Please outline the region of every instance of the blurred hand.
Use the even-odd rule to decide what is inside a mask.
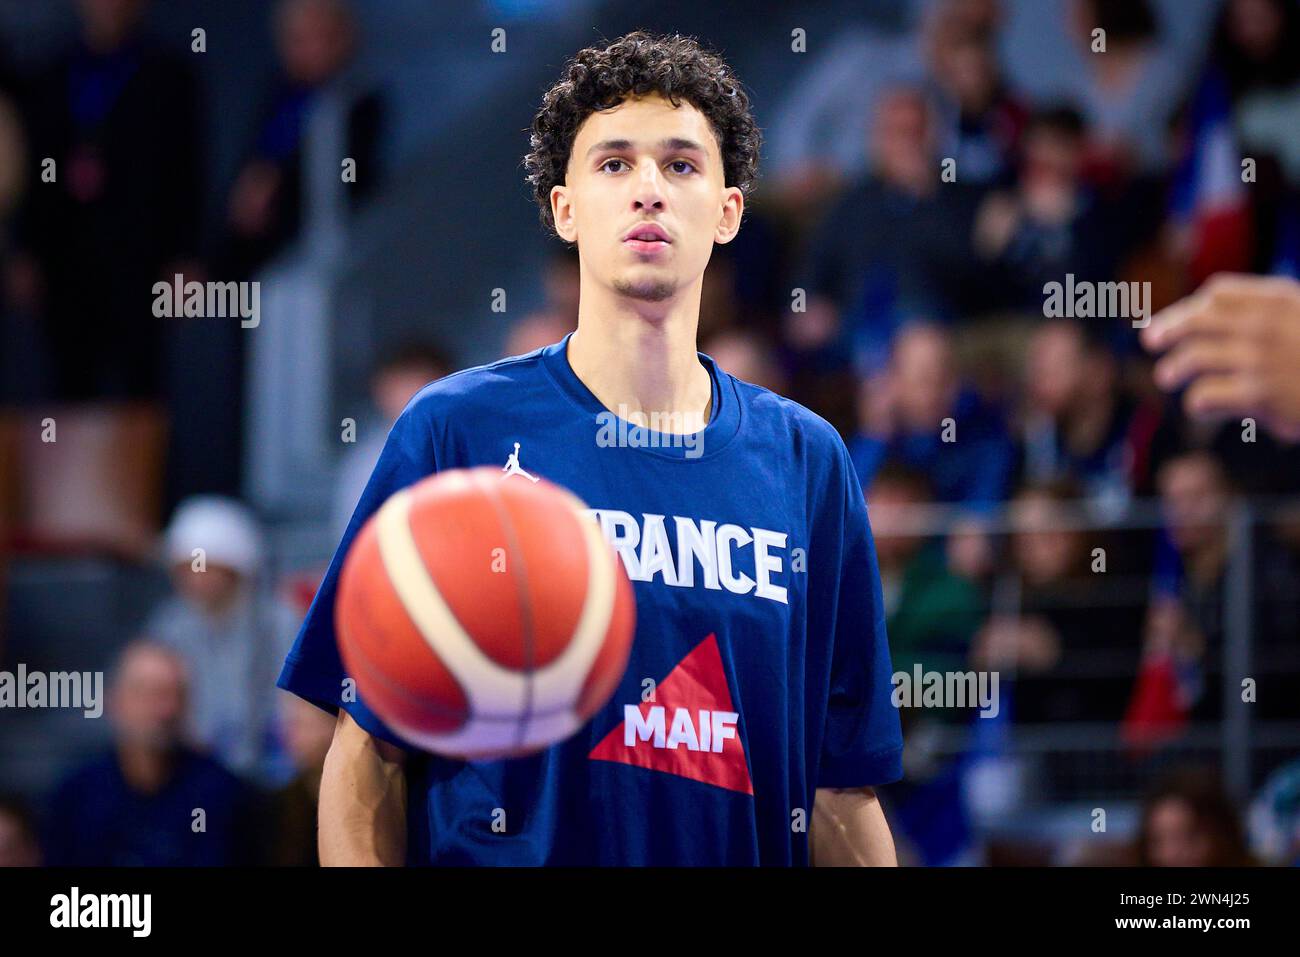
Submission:
[[[1300,441],[1300,288],[1300,283],[1285,278],[1222,274],[1211,278],[1198,292],[1159,312],[1142,332],[1142,343],[1149,351],[1166,354],[1155,364],[1155,382],[1168,392],[1187,386],[1183,401],[1187,413],[1195,419],[1219,419],[1252,416],[1286,441]]]
[[[987,199],[978,211],[974,228],[973,240],[976,251],[983,257],[990,260],[998,258],[1003,252],[1013,236],[1021,218],[1021,212],[1015,199],[1005,194],[995,194]]]
[[[1204,649],[1204,638],[1191,622],[1182,603],[1172,598],[1156,599],[1148,609],[1144,633],[1143,656],[1147,658],[1175,657],[1184,660],[1194,660],[1199,658]]]
[[[242,170],[232,189],[228,213],[230,222],[237,233],[246,237],[258,237],[269,231],[272,221],[275,200],[280,188],[282,178],[279,170],[269,162],[258,160],[250,163]]]
[[[1005,667],[1011,667],[1030,672],[1041,672],[1049,669],[1060,659],[1060,637],[1045,619],[1035,616],[1023,617],[998,615],[991,618],[976,636],[972,646],[971,658],[976,667],[985,670],[995,670]]]

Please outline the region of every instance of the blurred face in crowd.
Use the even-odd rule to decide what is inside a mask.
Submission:
[[[879,565],[884,569],[898,569],[905,565],[924,541],[920,536],[905,533],[904,508],[924,502],[920,490],[910,483],[882,477],[873,483],[868,494],[869,512]]]
[[[755,337],[740,331],[731,330],[716,335],[705,344],[703,351],[714,359],[722,369],[740,379],[780,393],[784,385],[783,378],[763,343]]]
[[[1024,142],[1024,161],[1023,184],[1028,189],[1049,187],[1073,189],[1079,180],[1084,158],[1084,144],[1081,138],[1068,131],[1041,124],[1026,131]]]
[[[1080,330],[1072,321],[1054,321],[1040,328],[1031,339],[1026,361],[1026,396],[1031,409],[1058,420],[1068,417],[1071,412],[1087,410],[1106,410],[1110,408],[1117,388],[1117,369],[1111,353],[1104,349],[1088,347]]]
[[[579,128],[570,153],[564,184],[552,188],[551,201],[557,232],[564,240],[577,243],[585,286],[588,282],[620,296],[646,302],[662,302],[693,286],[702,290],[702,277],[716,243],[728,243],[738,231],[744,202],[740,189],[726,186],[719,144],[705,116],[687,101],[676,106],[659,95],[629,98],[613,108],[591,114]]]
[[[912,90],[896,90],[883,95],[878,105],[872,139],[872,154],[876,173],[888,183],[914,190],[933,181],[933,136],[929,107],[922,95]]]
[[[957,397],[958,385],[950,342],[946,333],[932,326],[917,326],[902,330],[895,343],[890,369],[899,417],[905,429],[912,431],[934,431],[939,429],[941,420],[949,414]]]
[[[342,69],[351,57],[354,39],[353,24],[345,4],[339,0],[286,0],[279,12],[277,26],[277,48],[285,71],[291,80],[304,86],[314,86],[326,82]]]
[[[280,698],[282,715],[287,747],[298,769],[318,769],[323,763],[333,737],[336,721],[331,715],[298,697],[285,693]]]
[[[994,53],[988,43],[969,30],[941,29],[936,37],[934,56],[936,77],[944,89],[966,114],[979,114],[990,106],[997,89],[997,67]]]
[[[1026,530],[1016,534],[1013,539],[1013,549],[1017,566],[1028,583],[1040,585],[1066,578],[1076,570],[1080,554],[1080,537],[1077,531],[1059,529],[1069,518],[1067,510],[1050,495],[1037,491],[1029,491],[1018,496],[1014,504],[1014,511],[1018,518],[1026,523]]]
[[[1078,329],[1068,323],[1052,322],[1036,331],[1031,340],[1026,361],[1026,394],[1031,407],[1040,412],[1055,418],[1064,414],[1076,400],[1080,392],[1084,369],[1082,336]]]
[[[1001,0],[947,0],[935,10],[936,17],[952,23],[963,31],[975,33],[990,33],[996,29],[1000,23],[1002,15]]]
[[[79,10],[83,23],[84,33],[92,49],[105,51],[115,49],[129,36],[140,19],[147,4],[145,0],[79,0]]]
[[[184,665],[178,657],[162,647],[141,642],[132,645],[123,653],[109,696],[109,708],[115,731],[124,743],[158,749],[168,749],[179,741],[186,713],[187,681]]]
[[[1166,521],[1172,541],[1180,551],[1191,551],[1220,540],[1224,533],[1222,523],[1226,512],[1228,492],[1222,472],[1212,457],[1205,453],[1196,453],[1171,460],[1159,471],[1158,485]]]
[[[447,370],[433,364],[403,364],[381,370],[372,385],[372,393],[376,406],[387,421],[394,421],[418,391],[426,385],[444,376]]]
[[[33,836],[19,817],[0,807],[0,867],[34,867],[40,865],[40,852]]]
[[[1227,17],[1228,32],[1235,46],[1248,57],[1257,61],[1264,61],[1274,54],[1281,37],[1283,25],[1283,14],[1275,0],[1232,0],[1228,6]]]
[[[190,562],[176,562],[171,569],[171,578],[174,588],[182,598],[205,613],[217,614],[229,608],[241,592],[243,577],[237,570],[209,561],[203,571],[196,571]]]
[[[1168,797],[1154,805],[1148,812],[1147,854],[1153,866],[1170,867],[1200,867],[1213,866],[1215,843],[1211,834],[1198,819],[1193,808],[1188,802],[1176,797]]]
[[[573,329],[577,319],[566,319],[558,313],[550,310],[544,310],[526,315],[511,326],[505,342],[503,357],[516,356],[528,353],[556,342]]]

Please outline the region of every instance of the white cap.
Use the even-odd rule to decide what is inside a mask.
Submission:
[[[251,510],[237,500],[218,496],[196,496],[184,500],[176,509],[164,535],[165,559],[170,564],[192,562],[194,549],[203,548],[208,563],[229,567],[246,576],[254,576],[262,563],[263,552],[261,531]]]

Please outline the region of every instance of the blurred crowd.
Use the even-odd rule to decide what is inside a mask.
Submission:
[[[827,418],[845,437],[870,507],[896,670],[995,670],[1002,676],[1003,709],[993,722],[956,710],[904,709],[907,779],[887,794],[904,860],[935,865],[996,859],[975,837],[981,809],[1039,797],[1062,803],[1089,792],[1090,751],[1047,751],[1005,778],[999,795],[977,786],[978,765],[1006,757],[1011,729],[1075,724],[1116,742],[1107,773],[1142,800],[1133,840],[1045,850],[1031,861],[1160,865],[1300,864],[1300,753],[1276,756],[1248,803],[1180,746],[1195,729],[1224,722],[1235,698],[1223,665],[1234,627],[1228,600],[1247,582],[1255,720],[1300,723],[1300,509],[1300,451],[1241,421],[1196,425],[1155,388],[1130,315],[1077,319],[1047,314],[1048,283],[1147,283],[1146,317],[1224,270],[1300,277],[1300,4],[1292,0],[1224,0],[1191,70],[1149,0],[1072,0],[1066,6],[1083,65],[1049,102],[1014,87],[1003,64],[1004,8],[997,0],[935,0],[906,42],[917,68],[887,71],[867,56],[811,72],[795,103],[757,104],[807,121],[776,126],[768,147],[783,160],[751,203],[738,240],[717,250],[705,278],[699,341],[725,371],[793,398]],[[152,491],[118,496],[117,513],[169,512],[162,548],[174,591],[120,655],[111,681],[112,751],[68,777],[35,816],[14,799],[0,803],[0,862],[215,863],[242,860],[311,863],[314,786],[333,725],[319,711],[268,691],[314,585],[267,581],[262,529],[236,495],[242,353],[235,327],[148,327],[145,292],[158,277],[249,277],[298,234],[302,128],[314,99],[347,69],[355,28],[342,0],[281,0],[273,20],[282,71],[212,240],[199,242],[197,104],[184,66],[152,51],[135,31],[146,0],[81,0],[83,35],[47,84],[0,77],[0,254],[3,258],[5,401],[18,409],[49,400],[124,410],[84,429],[130,436],[148,474],[120,479]],[[373,419],[340,459],[331,534],[345,527],[391,421],[420,386],[460,367],[434,342],[404,342],[372,370]],[[557,243],[538,280],[544,305],[510,325],[500,354],[517,355],[558,340],[577,323],[578,256]],[[45,477],[16,470],[0,493],[25,501],[10,534],[27,548],[58,541],[59,525],[33,519]],[[381,100],[358,98],[347,131],[362,156],[381,138]],[[203,807],[209,839],[186,843],[156,823]],[[1244,500],[1260,505],[1247,550],[1229,520]],[[35,156],[57,158],[61,187],[42,190]],[[188,425],[184,435],[138,421],[141,407]],[[197,361],[223,372],[187,391]],[[230,461],[226,473],[186,462]]]

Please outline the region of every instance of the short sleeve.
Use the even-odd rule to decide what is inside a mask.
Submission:
[[[437,471],[430,422],[414,399],[392,427],[379,457],[280,672],[277,685],[334,714],[342,707],[366,732],[401,747],[410,748],[369,709],[358,694],[344,694],[345,672],[338,649],[335,627],[335,605],[341,568],[354,538],[368,520],[392,494]]]
[[[837,582],[833,585],[834,603],[830,681],[817,787],[844,788],[883,785],[902,778],[902,740],[899,713],[892,703],[891,667],[879,571],[863,493],[852,464],[842,443],[838,443],[840,452],[825,508],[831,513],[818,523],[829,526],[830,514],[839,520],[842,532]]]

